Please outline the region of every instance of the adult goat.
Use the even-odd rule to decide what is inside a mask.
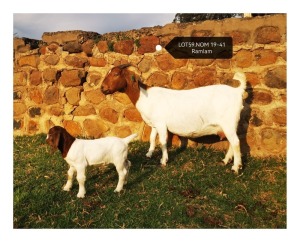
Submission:
[[[152,129],[150,136],[150,147],[146,156],[151,157],[155,147],[155,140],[158,133],[162,151],[161,165],[166,165],[168,160],[167,145],[167,131],[183,137],[194,138],[206,135],[216,134],[222,137],[226,137],[230,143],[228,151],[223,161],[227,165],[234,157],[234,162],[232,169],[236,174],[242,166],[240,147],[240,142],[237,133],[237,128],[240,117],[240,113],[243,107],[243,94],[246,88],[246,78],[244,73],[240,72],[235,73],[234,78],[240,81],[240,86],[236,88],[226,85],[215,85],[200,87],[188,90],[175,90],[159,87],[149,87],[141,82],[138,76],[133,72],[128,69],[129,64],[124,64],[111,69],[105,78],[101,86],[101,90],[105,95],[114,93],[118,91],[125,92],[141,114],[143,119]]]

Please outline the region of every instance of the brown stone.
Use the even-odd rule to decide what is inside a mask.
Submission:
[[[173,58],[170,54],[166,53],[165,54],[157,55],[155,58],[160,69],[164,71],[167,71],[179,68],[185,66],[188,60],[186,59],[177,59]]]
[[[95,115],[96,113],[96,112],[93,106],[89,104],[84,106],[79,106],[71,113],[75,116],[82,116]]]
[[[43,77],[44,81],[50,82],[52,83],[57,82],[58,79],[57,70],[52,68],[47,68],[49,69],[45,69],[43,72]]]
[[[253,60],[253,56],[251,51],[245,50],[240,50],[240,52],[239,50],[235,56],[236,65],[239,67],[246,68],[246,67],[250,67],[252,64]]]
[[[25,56],[21,56],[19,60],[19,64],[21,67],[26,66],[30,66],[36,68],[37,68],[40,62],[40,59],[38,55],[29,55]]]
[[[246,75],[247,82],[250,83],[251,86],[254,87],[257,85],[259,85],[261,82],[261,80],[257,73],[253,73],[251,72],[249,73],[245,73]]]
[[[23,99],[24,95],[25,93],[26,95],[26,91],[22,88],[17,88],[19,89],[14,89],[13,94],[13,100],[19,100]]]
[[[125,105],[127,105],[131,103],[131,101],[128,96],[128,95],[124,93],[117,92],[113,94],[113,98],[119,102]]]
[[[37,104],[41,104],[43,101],[42,91],[38,88],[33,88],[28,90],[29,94],[29,98]]]
[[[115,129],[115,133],[117,137],[124,138],[130,135],[131,135],[131,131],[129,126],[120,126],[122,127],[118,127]]]
[[[249,123],[253,126],[258,127],[262,125],[264,122],[262,121],[266,119],[265,118],[262,112],[258,109],[252,109],[251,112],[251,117],[249,121]]]
[[[64,120],[63,123],[64,128],[73,136],[76,137],[82,135],[82,129],[79,123],[75,121],[71,120]]]
[[[282,59],[286,61],[287,59],[287,52],[285,51],[282,52],[278,55],[282,58],[284,58]]]
[[[60,46],[55,43],[53,43],[49,45],[48,44],[47,48],[50,52],[55,53],[56,51],[59,47]]]
[[[94,40],[90,39],[88,40],[82,44],[82,48],[83,52],[87,54],[87,56],[92,56],[93,54],[93,48],[95,44]]]
[[[152,58],[146,58],[144,57],[140,63],[138,65],[139,70],[143,73],[145,73],[149,71],[151,67],[152,63]]]
[[[24,46],[25,46],[25,41],[21,38],[16,37],[14,38],[13,39],[13,49],[16,50],[21,47]]]
[[[152,53],[156,51],[156,45],[160,44],[159,43],[159,38],[155,36],[143,36],[145,37],[141,37],[139,42],[140,44],[140,46],[138,48],[138,53],[141,54],[148,53]]]
[[[60,116],[64,114],[64,110],[63,107],[54,106],[50,108],[49,113],[52,115],[56,116]]]
[[[27,108],[25,104],[21,102],[14,102],[13,105],[13,115],[16,116],[23,114],[27,111]]]
[[[47,46],[43,45],[41,47],[40,45],[39,52],[40,55],[45,55],[47,52]]]
[[[65,58],[65,62],[67,65],[79,68],[83,68],[88,62],[88,59],[80,56],[78,55],[79,56],[74,55],[70,55]]]
[[[46,64],[47,63],[49,65],[55,65],[59,62],[60,58],[59,56],[55,54],[50,54],[52,55],[47,55],[44,60]]]
[[[106,64],[106,60],[103,58],[89,57],[89,60],[90,66],[104,67]]]
[[[233,79],[233,77],[234,73],[221,73],[219,76],[219,80],[220,84],[223,84],[234,87],[238,87],[240,86],[240,82],[237,80]]]
[[[115,124],[116,123],[118,122],[118,112],[113,109],[109,107],[104,108],[100,109],[99,114],[102,119],[103,117],[103,119]]]
[[[258,64],[262,66],[266,65],[273,64],[276,62],[277,58],[278,55],[272,50],[266,50],[262,49],[260,50],[256,50],[254,54],[255,54],[255,58]]]
[[[72,41],[67,43],[66,42],[63,46],[63,50],[66,51],[67,51],[71,54],[72,53],[78,53],[82,52],[82,48],[80,43],[77,41]]]
[[[100,120],[95,120],[88,119],[84,120],[83,124],[84,130],[85,128],[86,133],[89,137],[96,138],[100,138],[103,134],[104,133],[109,130],[108,126],[103,122]]]
[[[214,59],[191,59],[190,58],[189,63],[195,66],[207,66],[211,65],[214,61]]]
[[[264,81],[265,85],[271,88],[275,88],[282,89],[286,88],[287,83],[286,82],[286,66],[277,66],[276,68],[268,71],[264,78]]]
[[[283,131],[271,128],[265,128],[260,131],[261,138],[263,148],[262,146],[262,148],[267,150],[273,155],[277,153],[281,152],[286,149],[286,131]]]
[[[210,37],[214,36],[213,32],[210,30],[193,30],[191,34],[192,37]]]
[[[97,47],[100,53],[106,53],[108,50],[108,45],[107,41],[100,41],[97,43]]]
[[[84,93],[87,101],[93,104],[98,104],[102,102],[104,99],[105,101],[105,95],[99,90],[101,89],[94,89],[96,90],[86,91]]]
[[[39,71],[33,70],[30,75],[30,84],[33,85],[37,86],[38,85],[42,83],[42,73]]]
[[[80,100],[80,94],[82,90],[81,88],[73,87],[69,89],[68,89],[65,94],[66,97],[68,102],[72,105],[78,105]]]
[[[77,70],[64,70],[62,73],[61,78],[60,76],[59,80],[65,87],[75,86],[77,86],[81,85],[82,80],[85,76],[83,71]]]
[[[250,33],[249,32],[245,32],[236,30],[237,31],[232,31],[230,35],[233,39],[233,45],[238,45],[247,43],[249,39],[250,35]]]
[[[228,69],[230,68],[232,64],[231,59],[220,59],[216,60],[216,62],[217,66],[223,69]]]
[[[189,82],[191,78],[191,74],[190,73],[175,71],[173,74],[171,82],[171,85],[172,89],[178,89],[176,90],[184,89],[184,88],[188,82]]]
[[[138,122],[142,122],[143,120],[140,113],[139,112],[136,108],[129,108],[125,110],[124,113],[124,117],[128,119],[129,121]]]
[[[101,74],[91,74],[89,78],[89,84],[92,86],[96,86],[100,83],[101,79]]]
[[[43,99],[44,103],[49,104],[54,104],[58,102],[59,98],[59,92],[58,88],[54,86],[51,86],[47,88],[44,93],[44,97]]]
[[[215,69],[209,68],[205,68],[207,69],[196,69],[193,71],[192,80],[195,83],[196,87],[206,86],[216,84],[216,73]]]
[[[25,72],[21,71],[22,72],[14,72],[13,76],[14,80],[13,79],[14,86],[26,86],[26,78],[27,76]]]
[[[39,127],[37,122],[33,120],[29,120],[27,127],[28,128],[28,132],[31,133],[36,133],[34,132],[38,131]]]
[[[118,42],[114,44],[114,51],[119,53],[127,55],[131,55],[133,53],[134,47],[134,41],[132,40],[121,40],[123,41],[118,41]]]
[[[24,126],[24,120],[22,119],[13,119],[13,129],[16,130],[21,130]]]
[[[34,117],[42,115],[41,114],[41,108],[39,107],[30,107],[28,111],[30,117],[34,118]]]
[[[151,132],[151,127],[145,124],[143,131],[142,136],[141,138],[143,142],[149,141]]]
[[[286,107],[277,107],[279,108],[274,108],[271,112],[272,117],[274,122],[279,125],[282,126],[286,126],[287,122],[287,111]]]
[[[147,82],[146,80],[147,85],[152,86],[159,86],[161,87],[168,86],[168,75],[163,72],[157,71],[152,74],[151,75],[147,80]]]
[[[273,42],[278,43],[280,42],[281,38],[280,31],[279,33],[279,28],[275,26],[263,26],[256,29],[255,35],[256,35],[255,39],[256,43],[263,44],[269,44]]]
[[[252,102],[255,104],[266,105],[272,102],[272,95],[269,91],[261,89],[254,89],[253,94],[253,98]]]

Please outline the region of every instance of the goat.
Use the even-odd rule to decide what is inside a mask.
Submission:
[[[162,151],[161,165],[165,166],[168,160],[167,145],[167,130],[182,137],[193,138],[215,134],[219,135],[221,138],[226,136],[230,144],[227,152],[223,161],[225,165],[229,163],[234,156],[234,162],[232,169],[236,174],[242,166],[240,144],[237,134],[237,128],[240,117],[240,113],[243,108],[243,94],[246,88],[246,78],[244,73],[240,72],[235,73],[234,78],[240,81],[240,86],[236,88],[231,87],[227,85],[214,85],[196,88],[188,90],[175,90],[159,87],[149,87],[142,83],[138,77],[128,69],[129,63],[112,68],[103,81],[101,88],[102,92],[106,95],[119,91],[125,92],[141,114],[144,121],[152,128],[150,136],[150,147],[146,156],[151,157],[155,147],[155,140],[158,132]]]
[[[68,191],[72,188],[74,172],[77,172],[77,179],[79,186],[79,191],[77,195],[78,198],[84,198],[86,191],[84,186],[86,178],[85,172],[88,165],[106,164],[110,163],[114,164],[119,176],[119,180],[115,192],[120,192],[123,188],[124,183],[126,183],[131,163],[127,158],[128,149],[128,145],[138,134],[133,134],[125,138],[109,137],[91,140],[77,139],[72,136],[63,128],[59,126],[54,126],[49,130],[46,141],[53,149],[59,149],[63,157],[69,165],[68,175],[68,179],[63,189],[63,190]]]

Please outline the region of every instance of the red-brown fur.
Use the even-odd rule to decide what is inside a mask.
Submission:
[[[64,159],[66,157],[71,146],[75,140],[75,138],[68,133],[65,129],[59,126],[54,126],[49,130],[47,139],[46,140],[47,143],[54,149],[59,149]]]
[[[127,69],[126,68],[131,65],[127,64],[124,64],[126,65],[121,65],[113,68],[105,78],[101,86],[101,89],[104,94],[111,94],[117,91],[122,91],[127,94],[130,99],[134,105],[135,105],[139,98],[140,94],[140,87],[144,88],[145,89],[150,88],[144,84],[140,82],[139,77],[138,77],[132,72]]]

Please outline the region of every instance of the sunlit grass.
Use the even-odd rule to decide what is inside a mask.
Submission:
[[[213,150],[202,147],[182,150],[178,148],[171,148],[169,154],[170,161],[166,167],[162,168],[159,163],[161,152],[157,147],[151,160],[145,157],[148,147],[147,143],[137,142],[131,143],[128,157],[132,164],[128,181],[120,195],[113,192],[117,183],[117,173],[114,166],[100,166],[88,167],[86,186],[87,193],[84,199],[77,199],[78,186],[76,179],[71,192],[66,192],[61,189],[65,183],[68,166],[58,151],[54,153],[45,143],[45,134],[29,137],[15,137],[14,142],[14,228],[286,228],[286,158],[274,159],[260,159],[249,157],[244,157],[244,168],[237,177],[230,170],[231,166],[222,166],[219,161],[224,157],[223,152]]]

